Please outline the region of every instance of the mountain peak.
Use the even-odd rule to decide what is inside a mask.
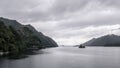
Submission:
[[[6,20],[18,22],[16,20],[8,19],[9,18],[0,17],[0,20]]]
[[[23,26],[18,22],[18,21],[5,18],[1,17],[0,16],[0,21],[1,21],[7,26],[11,26],[16,29],[18,29]]]
[[[15,20],[11,20],[6,18],[0,17],[0,21],[1,21],[6,25],[4,26],[10,27],[8,26],[14,27],[12,28],[16,30],[16,32],[20,33],[20,35],[24,34],[22,35],[26,37],[30,35],[31,37],[35,37],[36,38],[37,37],[41,42],[40,41],[41,45],[42,45],[46,47],[54,47],[58,46],[55,41],[51,39],[48,37],[47,37],[43,34],[41,33],[43,32],[38,32],[33,26],[29,24],[27,25],[23,25],[18,22]],[[24,28],[25,27],[27,28]]]
[[[119,35],[111,34],[109,34],[107,35],[104,36],[117,36]]]
[[[113,34],[107,34],[109,35],[105,35],[99,38],[111,38],[120,37],[120,36]]]
[[[95,39],[91,39],[91,40],[83,44],[83,45],[90,46],[120,46],[120,36],[113,34],[108,34],[110,35],[106,35]]]

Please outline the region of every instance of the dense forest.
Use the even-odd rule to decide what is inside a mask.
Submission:
[[[39,48],[42,48],[42,44],[41,46],[40,41],[41,43],[40,39],[33,35],[31,31],[26,27],[23,28],[24,32],[24,33],[29,33],[27,35],[25,34],[25,35],[21,33],[21,34],[17,32],[17,31],[12,28],[14,27],[8,26],[10,27],[5,26],[5,25],[1,20],[0,22],[0,52],[4,52],[17,53],[23,51],[32,47],[33,47],[33,45]]]
[[[27,50],[32,50],[45,48],[50,47],[56,47],[58,46],[55,41],[48,37],[43,35],[42,33],[36,31],[32,26],[28,25],[22,25],[15,21],[7,19],[1,18],[0,21],[0,53],[6,53],[13,54],[17,54],[21,52],[25,52]]]

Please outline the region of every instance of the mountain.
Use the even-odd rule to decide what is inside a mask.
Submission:
[[[120,46],[120,36],[118,36],[113,34],[111,35],[106,35],[98,38],[94,38],[90,40],[89,41],[84,43],[83,45],[88,46],[107,46],[105,47],[110,46]]]
[[[0,17],[0,21],[2,21],[7,27],[12,26],[15,30],[16,28],[16,30],[21,28],[23,25],[19,23],[15,20],[5,19],[7,18]]]
[[[37,30],[33,29],[35,28],[30,25],[26,25],[26,27],[28,27],[34,34],[35,35],[41,40],[41,44],[47,47],[57,47],[58,46],[56,42],[51,38],[47,36],[46,36],[41,32],[35,31]]]
[[[0,17],[0,52],[6,52],[15,53],[24,51],[30,49],[39,49],[51,47],[58,47],[57,43],[52,39],[50,37],[46,36],[42,33],[37,31],[35,28],[30,25],[23,25],[16,21],[17,20],[12,20]]]

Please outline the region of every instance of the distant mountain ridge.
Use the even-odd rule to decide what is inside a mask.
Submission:
[[[88,46],[120,46],[120,36],[112,34],[110,35],[106,35],[98,38],[94,38],[84,43],[83,45]]]

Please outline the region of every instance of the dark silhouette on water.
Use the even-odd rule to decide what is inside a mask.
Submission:
[[[85,48],[85,46],[84,45],[80,45],[79,48]]]

